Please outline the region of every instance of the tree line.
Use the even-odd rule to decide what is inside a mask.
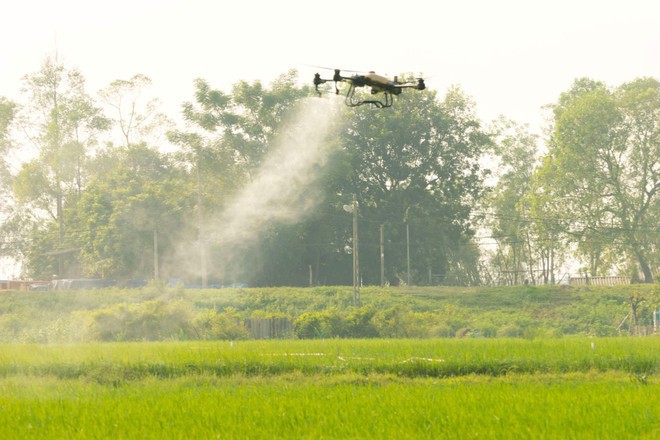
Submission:
[[[213,87],[207,80],[196,79],[194,96],[181,107],[182,124],[175,124],[158,110],[158,99],[147,99],[151,81],[145,74],[113,82],[93,96],[87,92],[82,73],[48,57],[37,72],[24,76],[20,102],[0,96],[0,190],[2,194],[0,252],[21,261],[25,277],[36,279],[87,277],[123,280],[176,278],[204,286],[239,282],[254,285],[340,285],[352,283],[353,216],[344,209],[356,197],[358,209],[360,276],[362,284],[485,284],[554,283],[560,267],[568,261],[577,260],[588,275],[622,274],[651,283],[658,271],[658,202],[660,142],[660,83],[655,78],[640,78],[613,88],[588,78],[579,79],[551,105],[544,151],[540,151],[540,140],[524,126],[503,118],[485,126],[476,115],[476,104],[457,86],[441,95],[435,90],[399,95],[392,109],[343,108],[326,139],[323,160],[312,164],[304,201],[312,207],[294,218],[265,219],[250,241],[218,238],[227,221],[227,209],[257,177],[287,132],[299,129],[289,116],[293,108],[316,94],[311,86],[298,84],[296,71],[286,72],[269,85],[239,80],[228,92]],[[300,181],[293,174],[271,190],[285,192]],[[488,250],[478,244],[484,233],[496,244]],[[281,172],[287,173],[289,163],[278,163]]]

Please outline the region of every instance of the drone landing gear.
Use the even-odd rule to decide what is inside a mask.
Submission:
[[[391,93],[386,91],[383,92],[384,97],[384,101],[374,100],[366,100],[354,97],[355,89],[355,85],[351,84],[348,91],[346,95],[345,102],[347,106],[351,107],[355,107],[360,106],[364,104],[370,104],[378,108],[384,108],[391,107],[393,103],[393,98]],[[372,94],[375,94],[376,92],[372,90]]]

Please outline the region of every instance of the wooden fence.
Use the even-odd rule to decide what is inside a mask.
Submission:
[[[569,282],[570,285],[588,285],[605,286],[622,285],[631,284],[631,280],[629,277],[613,276],[606,276],[604,277],[570,277]]]
[[[270,339],[283,338],[291,336],[293,332],[293,322],[287,318],[251,318],[245,320],[244,324],[250,333],[252,339]]]

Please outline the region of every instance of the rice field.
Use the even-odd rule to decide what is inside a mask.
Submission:
[[[659,338],[631,338],[524,340],[506,339],[366,340],[121,343],[54,345],[0,345],[0,439],[48,438],[176,438],[269,439],[273,438],[346,439],[364,438],[435,439],[504,438],[527,439],[653,439],[660,435],[660,407],[657,371]]]

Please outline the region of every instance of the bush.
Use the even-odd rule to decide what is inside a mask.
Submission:
[[[376,313],[372,320],[375,329],[380,337],[393,338],[420,338],[429,337],[429,325],[434,319],[433,315],[426,313],[418,313],[405,310],[403,306],[398,305]]]
[[[243,325],[241,318],[235,309],[229,307],[224,309],[220,314],[214,309],[199,312],[191,324],[197,338],[207,340],[234,340],[247,339],[249,334]]]
[[[328,338],[341,336],[343,333],[342,326],[344,321],[336,310],[327,310],[322,312],[307,312],[302,314],[293,321],[294,332],[297,337],[303,339]]]
[[[181,300],[169,302],[162,300],[155,300],[131,305],[121,304],[112,307],[90,312],[86,328],[86,339],[108,341],[130,341],[176,339],[189,339],[192,333],[192,329],[190,325],[192,314],[190,304]]]
[[[351,311],[345,320],[345,325],[342,325],[343,331],[339,336],[351,338],[374,338],[379,336],[378,331],[372,321],[372,319],[376,312],[374,308],[367,305],[366,307],[358,308]]]
[[[510,324],[502,326],[498,329],[497,333],[497,337],[512,338],[518,338],[523,336],[523,330],[518,325],[514,324]]]
[[[347,315],[343,314],[336,309],[330,309],[320,312],[307,312],[300,315],[294,322],[294,332],[298,338],[305,339],[338,337],[347,338],[371,338],[379,336],[378,332],[372,321],[375,314],[375,309],[371,307],[364,307],[351,310]]]

